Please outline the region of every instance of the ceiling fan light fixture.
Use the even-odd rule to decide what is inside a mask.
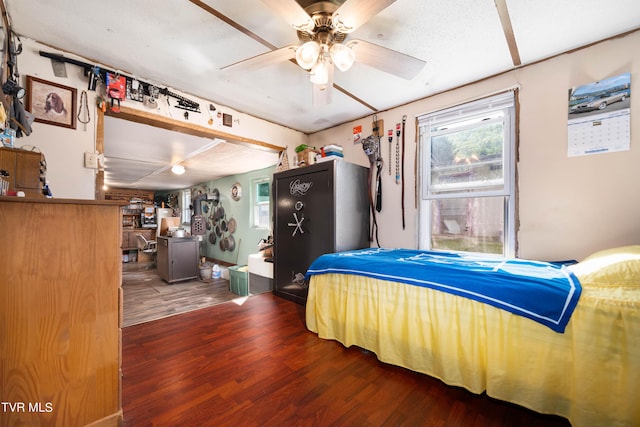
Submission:
[[[340,43],[334,43],[331,47],[329,51],[333,62],[340,71],[347,71],[353,64],[355,60],[355,54],[350,47]]]
[[[320,44],[315,41],[310,41],[303,44],[297,48],[296,53],[296,60],[299,66],[307,70],[311,69],[317,61],[320,53],[321,48]]]
[[[172,173],[177,174],[175,175],[180,175],[184,174],[186,170],[184,166],[179,164],[175,164],[177,165],[173,165],[171,169]]]
[[[328,83],[329,75],[329,67],[330,63],[322,59],[318,61],[313,67],[310,74],[310,81],[315,84],[323,85]]]

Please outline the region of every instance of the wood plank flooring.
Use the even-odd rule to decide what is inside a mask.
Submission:
[[[229,281],[222,279],[213,279],[204,281],[199,279],[182,281],[170,284],[162,280],[158,275],[153,263],[129,263],[123,265],[123,271],[122,286],[124,295],[123,300],[123,327],[125,327],[207,307],[232,300],[240,297],[229,290]]]
[[[517,406],[472,393],[460,388],[447,386],[438,380],[401,368],[379,362],[373,354],[354,347],[346,348],[339,343],[320,339],[305,328],[303,306],[266,293],[250,297],[242,303],[230,302],[123,329],[123,396],[124,426],[441,426],[492,426],[497,427],[570,426],[566,420],[558,417],[541,415]]]

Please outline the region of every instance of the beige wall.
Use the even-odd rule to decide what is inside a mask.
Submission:
[[[405,163],[406,229],[402,229],[400,203],[400,188],[386,172],[383,176],[383,208],[378,217],[381,245],[387,247],[417,247],[418,217],[414,203],[415,118],[420,115],[515,87],[520,87],[519,151],[518,174],[519,200],[518,257],[538,259],[581,259],[595,250],[614,246],[640,243],[640,198],[634,188],[640,181],[640,127],[637,117],[640,112],[640,95],[633,87],[640,74],[640,30],[625,37],[605,42],[468,86],[377,114],[377,118],[384,120],[383,155],[386,161],[388,150],[386,132],[407,114]],[[567,154],[567,96],[569,88],[625,73],[631,72],[632,90],[631,104],[632,114],[630,151],[569,158]],[[309,144],[318,147],[332,142],[345,146],[345,157],[350,161],[364,165],[368,163],[360,145],[352,142],[352,126],[362,125],[365,137],[371,134],[372,116],[309,136]]]
[[[95,150],[96,130],[96,91],[87,91],[90,114],[90,121],[85,129],[79,122],[75,130],[34,122],[31,136],[18,139],[16,145],[34,146],[44,153],[48,164],[47,175],[53,195],[58,198],[95,199],[95,170],[83,168],[84,152]],[[83,62],[92,63],[89,60],[56,50],[22,37],[23,51],[18,60],[22,85],[26,85],[26,76],[29,75],[66,86],[77,88],[79,98],[82,91],[87,89],[88,81],[80,67],[66,64],[68,78],[59,78],[54,76],[50,60],[39,55],[40,50],[50,53],[60,54]],[[213,129],[239,136],[253,139],[279,146],[288,146],[291,152],[298,145],[306,142],[308,138],[306,134],[249,116],[216,103],[217,110],[230,114],[237,120],[232,128],[224,127],[219,119],[212,125]],[[208,127],[209,114],[207,112],[209,101],[176,90],[174,91],[200,103],[202,114],[190,114],[188,122]],[[174,108],[167,107],[165,103],[159,102],[159,115],[175,119],[182,120],[182,111]],[[123,101],[122,106],[146,110],[141,103],[133,101]],[[106,64],[115,68],[119,64]],[[143,76],[139,78],[148,81]]]

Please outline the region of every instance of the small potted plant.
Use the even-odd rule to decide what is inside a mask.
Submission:
[[[294,149],[297,154],[298,165],[301,166],[312,164],[314,163],[316,152],[314,148],[310,147],[306,144],[300,144]]]

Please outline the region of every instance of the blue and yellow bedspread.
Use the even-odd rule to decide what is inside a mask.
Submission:
[[[430,288],[472,299],[532,319],[558,332],[563,332],[577,304],[582,288],[577,278],[563,265],[545,262],[516,259],[494,258],[481,255],[401,249],[371,248],[323,255],[314,261],[307,271],[307,276],[330,273],[358,275]]]

